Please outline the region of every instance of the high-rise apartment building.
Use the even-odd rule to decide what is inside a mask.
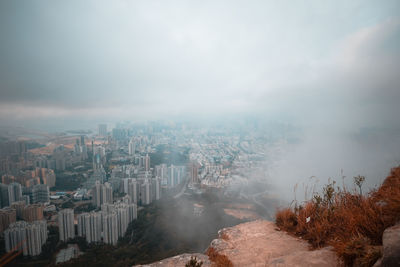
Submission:
[[[73,209],[62,209],[58,214],[59,232],[60,240],[62,241],[66,241],[71,238],[75,238],[74,219],[74,213]]]
[[[78,236],[85,236],[86,240],[88,243],[97,242],[101,242],[102,224],[102,216],[101,212],[92,212],[88,213],[85,213],[78,215]]]
[[[128,206],[123,204],[116,206],[117,219],[118,229],[118,235],[119,237],[123,237],[127,229],[129,222],[129,213]]]
[[[136,139],[132,138],[129,143],[128,146],[128,151],[129,155],[133,156],[134,154],[135,156],[136,145],[135,140]]]
[[[0,233],[1,233],[11,224],[15,222],[16,222],[16,210],[11,208],[2,208],[4,209],[0,209]]]
[[[102,184],[98,181],[97,180],[92,190],[92,200],[93,204],[97,207],[101,207],[102,204],[107,203],[113,203],[113,191],[110,183],[106,182],[105,184]]]
[[[15,182],[15,177],[13,175],[5,174],[6,175],[2,175],[2,179],[1,183],[5,184],[9,184],[13,182]]]
[[[103,234],[103,242],[109,244],[116,245],[118,240],[118,216],[116,212],[114,211],[115,212],[106,213],[104,212],[102,216]]]
[[[36,256],[41,254],[43,244],[47,241],[47,225],[46,221],[42,220],[43,221],[35,221],[30,223],[23,221],[19,221],[12,224],[4,231],[4,235],[6,252],[9,252],[15,249],[23,252],[23,256]]]
[[[136,203],[137,205],[139,198],[139,187],[137,182],[136,179],[130,179],[128,183],[128,188],[127,192],[131,199],[132,203]]]
[[[146,180],[141,186],[141,192],[140,197],[142,205],[147,205],[151,203],[152,198],[151,193],[152,193],[151,188],[151,184]]]
[[[47,185],[43,184],[39,184],[35,185],[30,188],[31,192],[30,191],[31,199],[31,203],[45,203],[49,202],[49,188]]]
[[[10,205],[14,202],[22,200],[22,188],[21,184],[13,182],[8,185],[8,195],[9,205]]]
[[[144,167],[146,172],[150,171],[150,156],[147,154],[146,154],[144,163]]]
[[[114,214],[114,212],[117,216],[117,233],[118,237],[123,237],[128,227],[129,223],[136,219],[137,217],[137,205],[133,203],[131,204],[124,203],[120,202],[121,203],[111,204],[103,204],[101,207],[101,211],[104,217],[105,214]],[[108,229],[104,227],[104,223],[103,226],[103,237],[106,233],[104,232]]]
[[[99,124],[98,127],[98,134],[101,136],[107,136],[107,124]]]
[[[25,201],[23,200],[20,201],[12,203],[10,207],[11,207],[11,208],[16,210],[16,213],[17,219],[23,219],[23,211],[26,205]]]
[[[151,182],[152,196],[153,200],[159,200],[161,197],[161,178],[153,178],[152,180],[151,178]]]
[[[42,168],[41,171],[41,175],[40,177],[42,178],[43,184],[45,184],[50,188],[55,186],[56,181],[56,177],[54,171],[51,169]]]
[[[22,219],[26,221],[33,222],[31,221],[43,220],[43,211],[44,209],[43,205],[39,204],[32,204],[24,207],[22,211]]]

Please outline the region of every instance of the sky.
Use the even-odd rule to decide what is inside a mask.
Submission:
[[[384,127],[400,125],[398,102],[400,95],[400,1],[220,1],[101,1],[97,0],[77,1],[36,1],[2,0],[0,7],[0,123],[22,123],[28,121],[70,121],[75,119],[100,121],[152,119],[185,116],[210,116],[243,113],[255,113],[267,116],[285,116],[305,126],[330,124],[334,128],[355,129],[362,127]]]

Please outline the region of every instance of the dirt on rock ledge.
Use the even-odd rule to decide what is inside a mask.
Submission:
[[[342,266],[334,251],[329,247],[317,250],[310,250],[309,246],[307,242],[298,238],[291,236],[284,231],[280,231],[274,223],[266,220],[258,220],[223,229],[219,231],[219,238],[212,241],[209,247],[221,255],[225,255],[233,264],[233,266],[252,266],[256,267],[273,266],[282,266],[315,267],[319,266],[330,267]],[[203,266],[210,266],[210,263],[202,254],[185,254],[185,260],[176,261],[178,256],[177,256],[144,266],[185,266],[186,259],[190,259],[190,255],[196,256],[204,262]],[[216,264],[211,264],[212,267]]]

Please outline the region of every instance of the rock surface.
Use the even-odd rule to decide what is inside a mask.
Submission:
[[[326,248],[318,250],[310,250],[307,242],[289,235],[285,232],[279,231],[273,222],[261,220],[251,222],[238,225],[234,227],[221,230],[219,233],[220,238],[212,241],[211,245],[219,254],[226,255],[232,262],[236,266],[322,266],[326,267],[333,266],[340,266],[339,261],[334,252],[330,248]]]
[[[261,220],[245,223],[232,227],[223,229],[219,231],[219,238],[212,241],[210,247],[214,248],[218,254],[227,256],[234,266],[263,266],[290,266],[309,267],[318,266],[331,267],[342,266],[335,253],[329,247],[317,250],[310,250],[307,242],[298,238],[291,236],[285,232],[279,231],[273,222]],[[190,260],[190,256],[195,256],[204,262],[203,267],[212,265],[205,254],[183,254],[144,266],[149,266],[153,267],[158,266],[183,266]]]
[[[381,263],[381,266],[389,267],[394,266],[400,266],[400,223],[398,223],[398,224],[389,228],[388,228],[384,231],[382,239],[383,243],[383,255]]]
[[[185,267],[185,264],[190,261],[191,257],[196,257],[198,261],[202,261],[203,263],[202,267],[207,267],[211,266],[211,263],[206,255],[198,253],[195,253],[191,254],[183,254],[168,258],[160,261],[145,265],[138,265],[136,266],[147,267]]]

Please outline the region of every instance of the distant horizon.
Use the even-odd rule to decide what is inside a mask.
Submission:
[[[0,31],[3,41],[0,47],[0,124],[21,125],[48,122],[56,127],[64,122],[69,125],[104,121],[108,123],[127,119],[144,120],[186,118],[212,118],[216,116],[237,116],[241,114],[251,114],[276,120],[290,120],[309,127],[327,123],[325,129],[353,130],[364,127],[399,127],[400,121],[398,114],[400,54],[400,3],[396,1],[330,1],[322,3],[315,1],[305,3],[301,1],[255,1],[251,3],[236,1],[167,2],[159,1],[51,1],[7,1],[0,2]]]

